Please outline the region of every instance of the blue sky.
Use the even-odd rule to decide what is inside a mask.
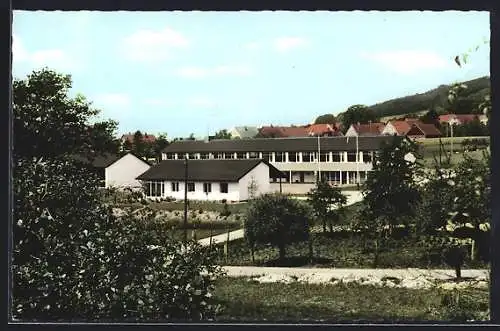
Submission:
[[[98,108],[102,110],[101,117],[119,121],[119,134],[138,129],[150,133],[166,132],[169,137],[186,136],[192,133],[200,137],[217,130],[238,125],[284,125],[309,123],[320,114],[341,112],[354,103],[369,105],[389,99],[422,92],[440,85],[489,75],[489,46],[482,41],[490,39],[489,14],[485,12],[325,12],[41,12],[27,12],[15,11],[13,29],[14,77],[21,78],[34,69],[45,66],[73,76],[73,93],[82,93]],[[480,44],[481,48],[472,54],[467,65],[460,69],[453,61],[454,56]]]

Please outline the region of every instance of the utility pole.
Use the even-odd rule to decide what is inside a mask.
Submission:
[[[321,175],[320,158],[320,151],[321,153],[320,146],[320,136],[318,133],[318,142],[317,140],[318,148],[318,160],[317,158],[318,164],[318,182],[322,181],[321,180]]]
[[[451,146],[451,155],[453,155],[453,125],[454,124],[450,123],[450,128],[451,138],[450,142]]]
[[[185,156],[184,161],[185,174],[184,179],[184,240],[185,244],[188,240],[187,229],[188,207],[188,202],[187,197],[188,187],[187,189],[188,181],[188,160],[187,156]]]

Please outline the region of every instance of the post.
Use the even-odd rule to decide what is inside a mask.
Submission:
[[[282,177],[280,173],[279,180],[279,191],[281,195],[282,192]]]
[[[184,242],[187,242],[188,240],[187,228],[188,208],[187,194],[188,190],[187,186],[188,182],[188,160],[186,156],[185,155],[184,162],[185,171],[184,182],[184,232]]]
[[[450,142],[451,146],[451,150],[450,155],[453,155],[453,126],[450,122],[450,128],[451,138]]]
[[[356,163],[357,179],[358,189],[359,187],[360,180],[359,175],[360,177],[359,168],[359,146],[358,135],[356,135]]]
[[[318,166],[318,182],[322,181],[321,180],[321,174],[320,159],[320,155],[321,151],[320,146],[320,136],[318,133],[318,142],[317,140],[318,148],[318,160],[317,158]]]

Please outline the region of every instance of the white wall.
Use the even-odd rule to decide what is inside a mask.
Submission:
[[[137,177],[149,169],[150,167],[149,165],[135,156],[131,154],[127,154],[109,166],[105,170],[105,187],[130,188],[141,188],[141,182],[135,179]]]
[[[203,182],[195,182],[195,192],[188,192],[188,196],[187,196],[189,200],[195,200],[216,201],[225,199],[229,201],[239,201],[239,188],[238,183],[228,183],[228,193],[220,193],[220,182],[211,182],[211,191],[208,195],[203,192]],[[184,181],[179,181],[179,191],[175,192],[172,191],[172,181],[165,181],[165,197],[171,197],[177,199],[184,199]]]
[[[240,179],[239,184],[239,196],[240,200],[248,200],[249,196],[248,191],[248,187],[252,179],[254,179],[257,185],[256,196],[266,193],[270,192],[270,185],[269,168],[265,163],[261,163],[253,169],[242,178]]]
[[[389,122],[388,122],[384,128],[382,132],[382,135],[391,135],[398,134],[397,131],[393,125]]]
[[[358,134],[354,128],[352,124],[347,131],[344,136],[358,136]]]

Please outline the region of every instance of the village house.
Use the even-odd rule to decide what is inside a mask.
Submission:
[[[412,127],[412,125],[417,123],[419,124],[423,124],[422,122],[417,119],[413,119],[407,118],[409,119],[401,120],[395,120],[387,122],[387,123],[381,133],[383,135],[391,135],[406,136],[408,132]]]
[[[82,166],[93,172],[100,180],[100,187],[105,187],[106,177],[106,168],[120,158],[119,155],[110,153],[99,153],[94,155],[86,154],[88,155],[80,154],[71,156],[74,160],[80,162]]]
[[[449,125],[462,125],[470,122],[477,118],[481,123],[485,125],[488,123],[488,119],[486,115],[480,114],[447,114],[443,115],[439,115],[439,122],[442,123],[446,123]]]
[[[144,183],[146,197],[153,199],[168,197],[184,200],[185,191],[187,187],[187,196],[188,200],[233,201],[244,201],[252,197],[271,192],[270,184],[271,178],[275,180],[285,176],[280,171],[266,161],[258,159],[228,160],[207,160],[196,159],[187,161],[187,186],[185,188],[186,172],[186,160],[165,160],[154,166],[136,178]]]
[[[259,131],[261,136],[272,138],[298,137],[306,137],[310,136],[309,130],[304,126],[292,126],[288,127],[280,126],[263,126]]]
[[[148,143],[153,143],[156,141],[156,137],[153,135],[145,133],[143,133],[142,136],[142,141]],[[120,139],[120,140],[122,144],[126,142],[124,141],[129,141],[127,142],[132,143],[134,142],[134,134],[132,133],[127,133],[129,134],[124,134]]]
[[[306,128],[308,132],[309,136],[337,136],[342,135],[338,125],[332,124],[312,124],[306,127]]]
[[[141,182],[136,179],[137,176],[143,173],[151,167],[152,164],[138,157],[132,153],[128,153],[109,164],[105,168],[105,188],[129,189],[136,190],[141,188]]]
[[[410,138],[414,139],[421,138],[437,138],[442,136],[442,135],[439,129],[433,124],[424,124],[426,123],[417,122],[412,125],[410,129],[407,133],[406,135]]]
[[[384,128],[385,128],[385,123],[376,122],[375,123],[361,124],[351,124],[345,135],[346,136],[374,136],[381,135]]]
[[[372,167],[372,160],[382,144],[394,139],[403,139],[387,136],[362,137],[313,137],[291,138],[271,138],[236,140],[191,141],[175,141],[162,151],[162,160],[178,160],[186,158],[190,160],[228,160],[263,159],[287,175],[281,187],[284,193],[306,194],[313,187],[319,175],[333,185],[343,186],[363,183]],[[272,191],[276,192],[280,190],[280,186],[276,178],[271,184]],[[209,162],[207,166],[213,167]]]
[[[259,132],[258,128],[253,126],[236,126],[229,131],[230,134],[232,139],[243,139],[254,138]]]

